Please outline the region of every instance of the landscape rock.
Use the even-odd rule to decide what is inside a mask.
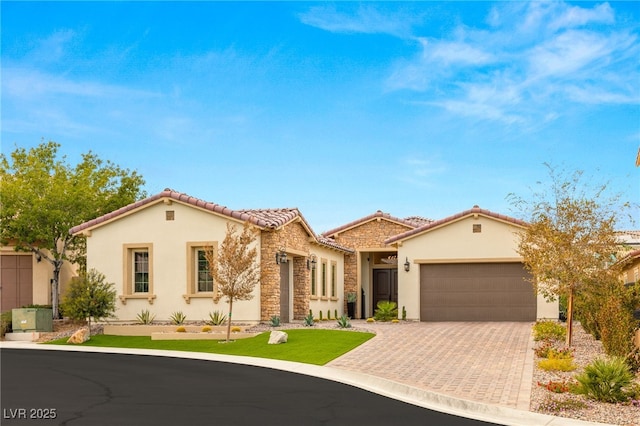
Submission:
[[[81,344],[89,340],[89,330],[86,328],[81,328],[72,335],[67,341],[67,343],[76,344]]]
[[[286,343],[288,338],[288,334],[286,332],[280,331],[271,331],[269,339],[268,344],[275,344]]]

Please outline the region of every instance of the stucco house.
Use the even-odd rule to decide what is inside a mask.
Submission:
[[[209,319],[209,313],[216,310],[226,312],[227,306],[223,299],[214,304],[216,285],[208,274],[204,248],[211,245],[215,251],[225,237],[228,222],[240,226],[247,220],[258,229],[260,235],[257,242],[262,279],[260,285],[255,287],[253,300],[234,302],[233,321],[266,321],[278,315],[282,322],[303,318],[312,310],[317,316],[319,311],[343,314],[344,255],[353,251],[331,240],[315,234],[301,213],[294,208],[251,210],[232,210],[219,204],[211,203],[166,188],[160,193],[75,227],[70,231],[75,235],[84,235],[87,239],[87,269],[93,268],[104,274],[109,282],[115,283],[118,296],[116,316],[121,320],[133,320],[143,310],[149,310],[160,320],[167,320],[174,312],[182,311],[190,321]]]
[[[397,302],[400,310],[405,309],[407,319],[426,321],[534,321],[539,318],[558,318],[558,304],[535,295],[517,250],[517,230],[527,225],[522,221],[474,206],[473,208],[437,221],[416,217],[400,219],[379,211],[374,214],[322,234],[355,251],[345,256],[345,289],[358,293],[360,313],[364,316],[372,315],[378,300],[389,300]]]
[[[266,321],[277,315],[283,322],[302,319],[311,309],[315,316],[346,312],[347,293],[355,293],[358,299],[356,318],[371,317],[379,300],[396,301],[408,320],[437,321],[534,321],[538,318],[558,318],[558,305],[535,295],[517,252],[517,230],[527,226],[524,222],[477,207],[437,221],[417,216],[401,219],[379,211],[319,235],[314,232],[297,208],[234,210],[167,189],[160,193],[73,228],[72,234],[87,236],[87,267],[97,269],[115,284],[118,293],[117,318],[131,321],[143,310],[149,309],[160,320],[167,320],[173,312],[182,311],[190,321],[206,319],[213,310],[226,311],[226,303],[213,301],[216,285],[207,274],[203,251],[206,246],[218,247],[225,236],[227,223],[240,225],[248,221],[259,230],[258,249],[262,278],[252,300],[234,303],[234,321]]]

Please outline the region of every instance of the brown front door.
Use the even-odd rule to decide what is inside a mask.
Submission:
[[[1,308],[2,312],[15,308],[19,308],[33,303],[33,283],[32,256],[28,255],[2,255],[0,258],[0,292]]]
[[[289,280],[289,262],[285,262],[280,265],[280,321],[284,323],[290,322],[289,313],[289,289],[290,285]]]
[[[397,269],[373,269],[373,301],[373,310],[374,312],[379,301],[390,301],[398,303],[398,295],[397,276],[398,272]]]

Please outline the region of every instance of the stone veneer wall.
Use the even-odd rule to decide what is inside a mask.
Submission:
[[[346,254],[344,258],[344,264],[345,312],[346,310],[346,294],[350,292],[355,292],[360,297],[357,280],[357,257],[361,249],[376,248],[385,248],[384,240],[392,236],[397,235],[413,228],[409,226],[386,220],[382,218],[377,218],[350,229],[333,236],[335,240],[338,244],[357,250],[355,254]],[[358,303],[357,309],[360,310],[360,304]]]
[[[271,317],[280,315],[280,267],[275,262],[275,253],[282,248],[286,253],[288,249],[309,253],[309,235],[300,222],[294,221],[277,230],[269,231],[263,231],[261,237],[261,321],[268,321]],[[293,278],[294,295],[293,302],[294,319],[300,319],[308,309],[309,303],[309,274],[306,268],[306,256],[298,256],[289,254],[289,259],[293,258],[294,271]]]

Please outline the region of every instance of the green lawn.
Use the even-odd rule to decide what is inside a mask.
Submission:
[[[258,357],[322,365],[346,353],[365,342],[375,335],[370,333],[320,329],[293,329],[284,331],[289,335],[287,344],[268,345],[269,333],[263,333],[255,337],[246,339],[240,339],[230,343],[220,343],[214,340],[160,340],[152,341],[150,337],[115,336],[111,335],[94,335],[84,346],[133,348],[187,351]],[[66,345],[67,338],[51,341],[47,344],[59,344]]]

